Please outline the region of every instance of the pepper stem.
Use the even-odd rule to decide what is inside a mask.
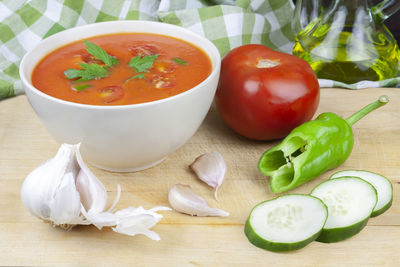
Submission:
[[[383,95],[379,97],[379,99],[372,103],[366,106],[352,115],[346,119],[347,123],[351,126],[368,114],[378,108],[388,103],[389,101],[389,97],[385,95]]]

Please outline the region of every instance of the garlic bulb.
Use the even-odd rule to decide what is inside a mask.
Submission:
[[[217,196],[217,192],[223,181],[226,171],[226,165],[224,160],[221,154],[217,152],[213,152],[211,153],[207,153],[197,157],[194,161],[189,167],[196,173],[198,178],[207,184],[215,189],[214,197],[218,200]]]
[[[156,207],[147,211],[141,207],[136,208],[131,207],[115,212],[113,210],[119,199],[121,190],[119,184],[117,187],[117,195],[115,201],[108,211],[104,211],[107,204],[107,193],[105,187],[94,175],[83,161],[79,151],[79,145],[73,145],[63,144],[55,156],[38,167],[27,176],[22,186],[21,193],[21,198],[24,205],[32,214],[56,226],[59,226],[65,229],[70,229],[77,224],[86,225],[93,224],[99,229],[106,226],[114,226],[113,230],[116,232],[133,236],[137,234],[143,234],[154,240],[160,240],[158,234],[150,230],[162,217],[157,211],[170,210],[170,208],[164,207]]]
[[[172,208],[179,212],[188,214],[194,216],[229,216],[229,213],[219,209],[209,207],[206,201],[192,190],[190,186],[181,184],[175,184],[170,190],[168,197],[169,202]]]
[[[26,177],[21,190],[21,196],[24,206],[34,215],[44,220],[52,223],[66,229],[70,229],[74,224],[83,224],[84,219],[80,214],[81,206],[79,193],[77,192],[74,179],[79,171],[79,167],[75,159],[75,150],[74,146],[66,145],[62,145],[55,156],[55,157],[47,161],[34,170]]]

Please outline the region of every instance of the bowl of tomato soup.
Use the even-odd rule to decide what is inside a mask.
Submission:
[[[36,47],[25,55],[20,66],[20,75],[28,99],[35,112],[53,137],[60,143],[81,143],[81,152],[86,160],[94,165],[103,169],[122,172],[143,170],[159,163],[193,136],[207,114],[213,99],[218,82],[220,66],[220,55],[216,47],[207,39],[181,27],[157,22],[141,21],[115,21],[92,24],[74,28],[55,34],[44,40]]]

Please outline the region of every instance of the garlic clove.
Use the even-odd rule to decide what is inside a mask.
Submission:
[[[81,202],[83,206],[86,210],[89,210],[92,205],[93,201],[91,192],[90,191],[90,184],[89,179],[85,173],[81,171],[80,171],[76,180],[76,189],[78,192],[80,196]]]
[[[172,208],[179,212],[188,214],[194,216],[229,216],[228,212],[215,208],[211,208],[204,199],[194,192],[189,185],[177,184],[170,189],[168,197],[169,202]]]
[[[80,216],[81,203],[79,194],[76,190],[74,177],[72,173],[67,173],[62,180],[58,189],[55,193],[54,197],[50,203],[50,219],[55,225],[72,224],[76,224],[84,220]]]
[[[77,191],[79,192],[82,200],[83,205],[87,211],[96,212],[102,212],[105,210],[107,203],[107,192],[104,186],[93,173],[88,167],[83,160],[79,150],[80,145],[78,143],[76,151],[76,159],[80,169],[79,173],[76,180]]]
[[[218,200],[217,196],[217,192],[224,179],[226,171],[226,165],[224,160],[221,154],[217,152],[210,153],[206,153],[196,158],[193,163],[189,166],[196,174],[198,178],[207,184],[215,189],[214,197]]]

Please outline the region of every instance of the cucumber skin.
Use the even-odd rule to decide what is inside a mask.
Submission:
[[[384,213],[386,211],[392,206],[393,198],[392,198],[388,204],[384,206],[380,209],[373,212],[372,211],[371,217],[375,217],[380,215]]]
[[[255,246],[269,251],[276,252],[282,252],[296,250],[300,249],[306,246],[313,241],[316,240],[319,235],[320,235],[321,231],[318,232],[309,238],[295,243],[277,243],[266,240],[256,234],[254,230],[250,224],[249,219],[246,222],[244,232],[250,242],[251,243]]]
[[[371,216],[369,217],[374,217],[378,216],[382,214],[386,211],[392,206],[393,198],[393,185],[389,179],[382,175],[374,172],[362,170],[357,170],[352,169],[348,170],[344,170],[333,173],[329,179],[336,179],[342,177],[344,177],[343,176],[332,178],[335,175],[342,172],[349,171],[360,171],[369,172],[380,176],[388,180],[389,183],[391,187],[392,198],[391,199],[387,204],[380,209],[372,212]],[[363,179],[360,177],[354,176],[361,179]]]
[[[369,217],[366,218],[366,219],[350,226],[338,228],[326,229],[322,229],[320,236],[316,239],[316,241],[324,243],[332,243],[344,240],[353,236],[357,234],[366,226],[369,219]]]

